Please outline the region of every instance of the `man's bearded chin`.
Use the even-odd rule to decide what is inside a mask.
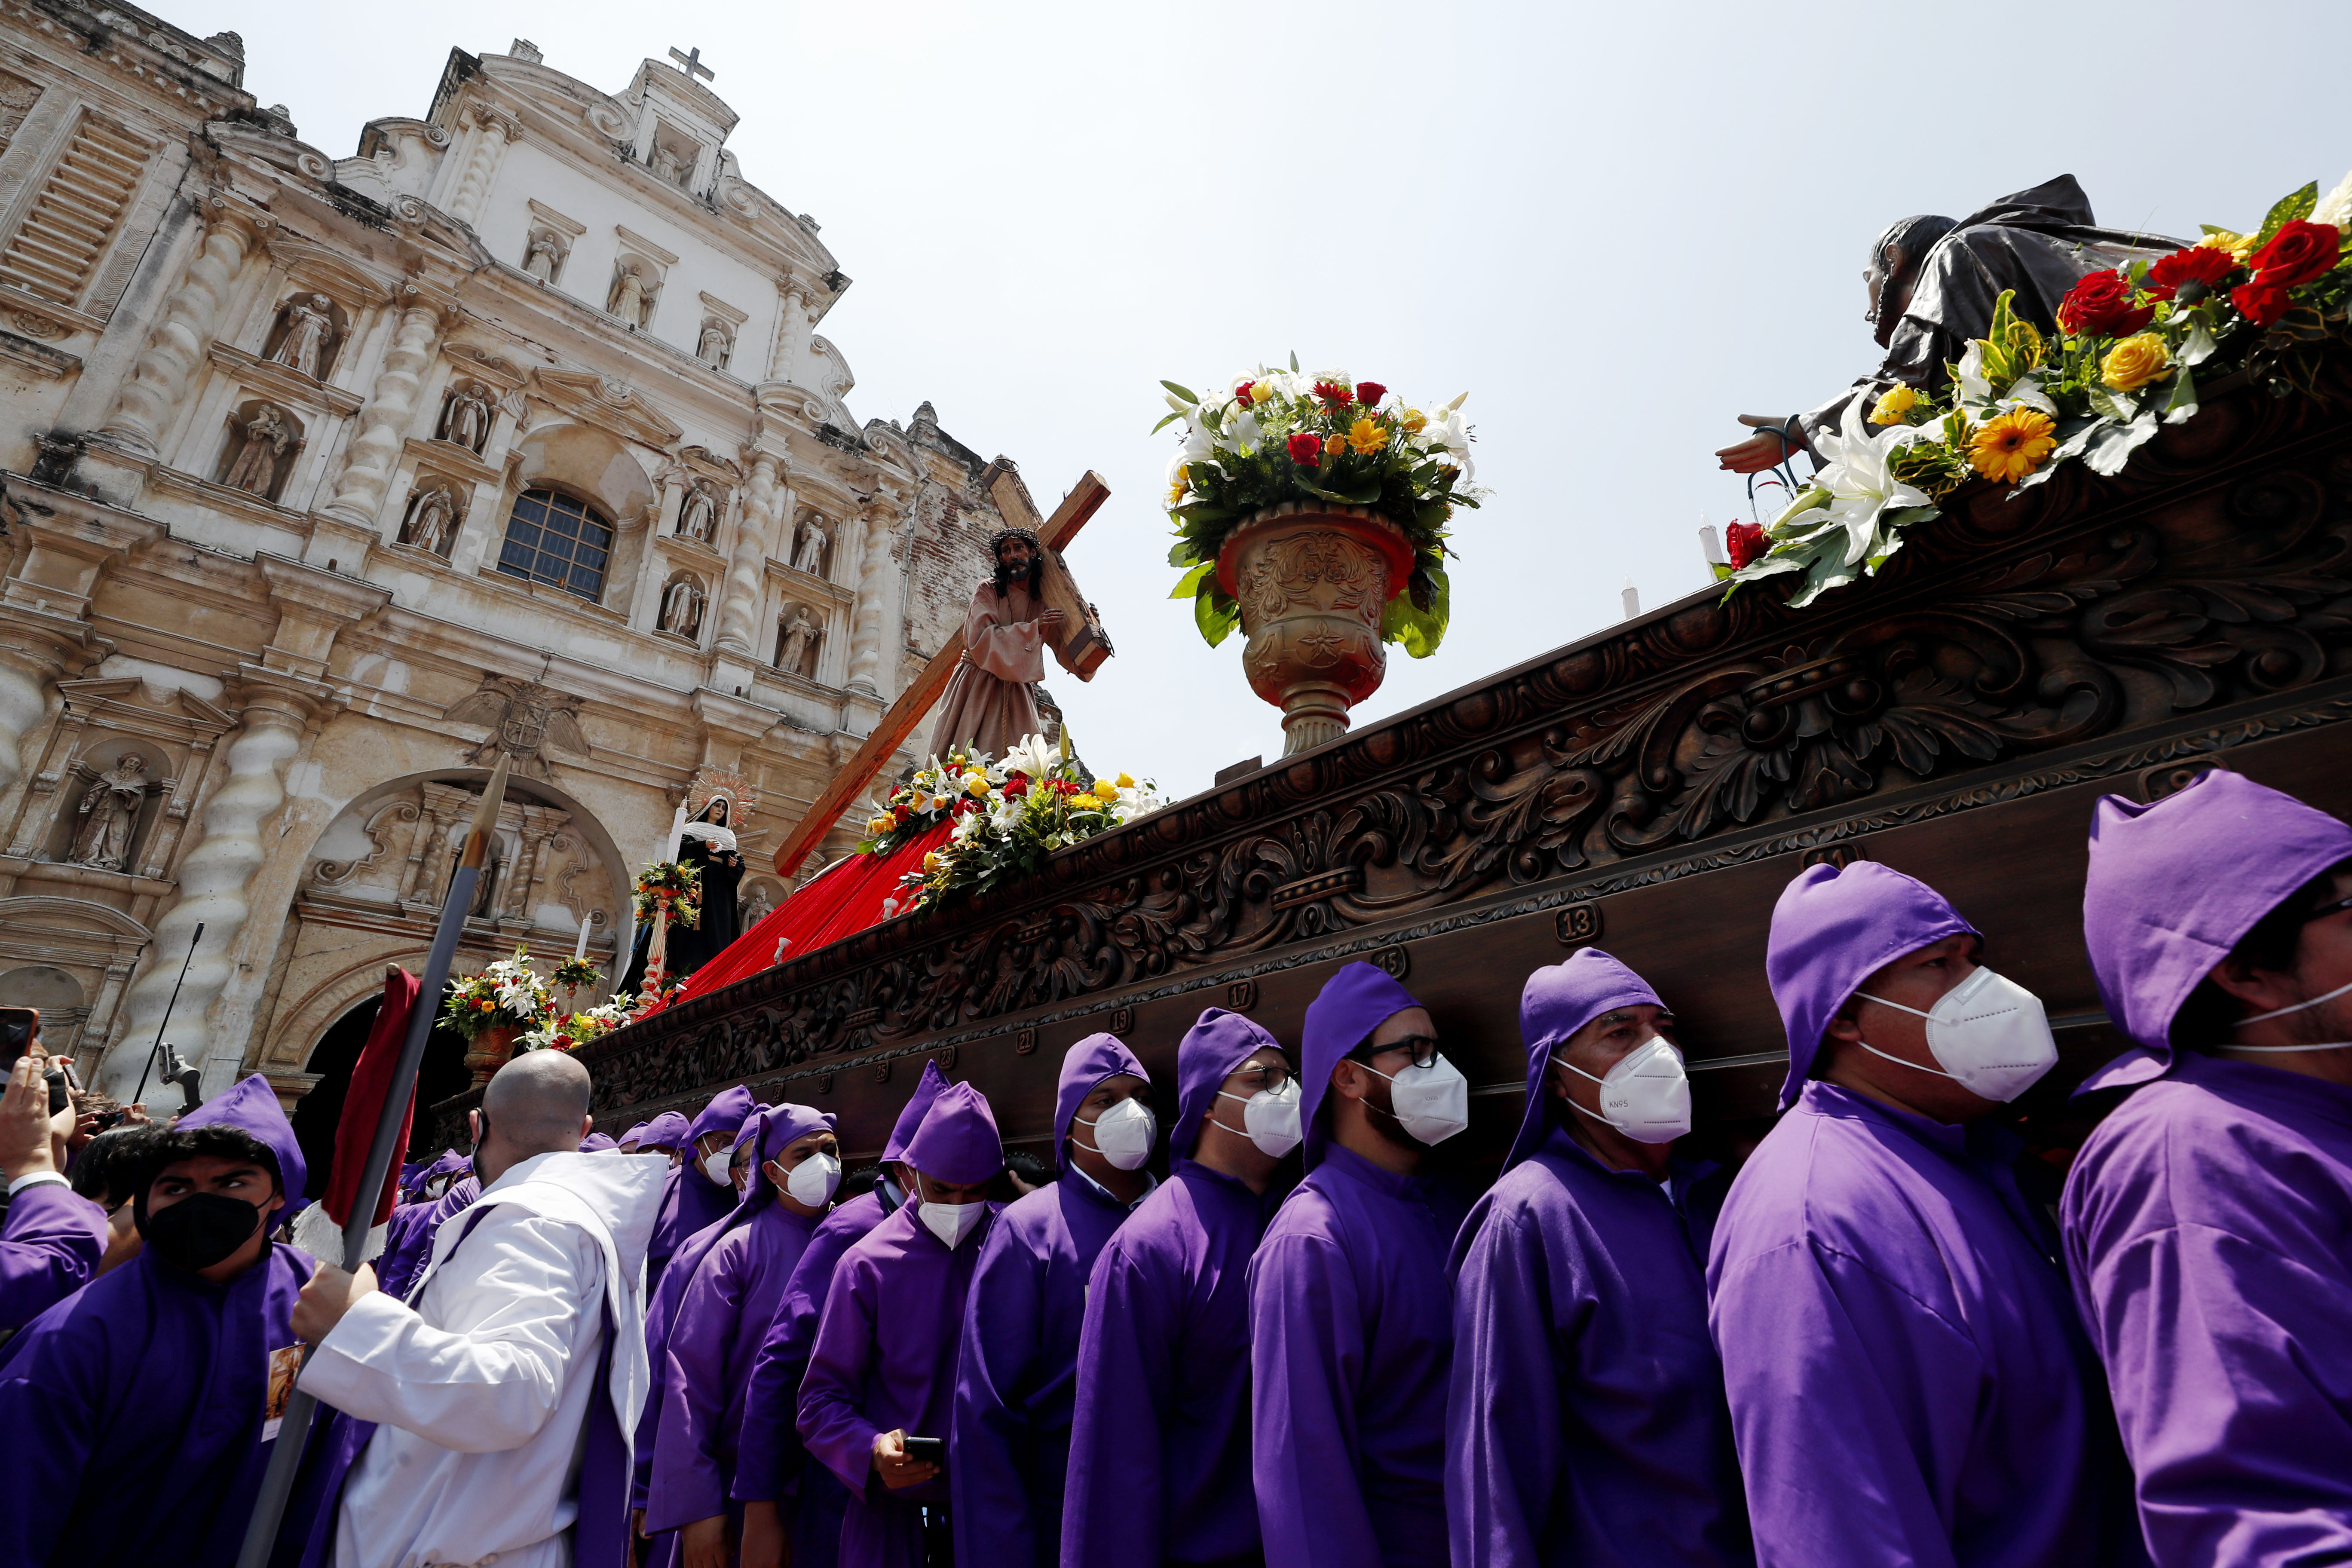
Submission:
[[[1040,595],[1042,585],[1043,556],[1034,554],[1023,574],[1024,585],[1033,599]],[[1006,595],[1013,580],[1013,570],[1000,552],[994,568],[993,582],[996,594],[1001,598]]]

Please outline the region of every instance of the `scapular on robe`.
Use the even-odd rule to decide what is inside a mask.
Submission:
[[[845,1252],[898,1208],[900,1200],[885,1182],[840,1204],[816,1226],[786,1285],[775,1315],[752,1363],[744,1401],[731,1495],[738,1501],[796,1500],[791,1525],[795,1568],[834,1568],[847,1494],[827,1468],[808,1465],[798,1430],[798,1400],[811,1347],[835,1272]],[[879,1158],[885,1168],[900,1159],[947,1079],[935,1061],[927,1060],[917,1085],[896,1121]]]
[[[80,1195],[62,1182],[46,1181],[19,1188],[7,1205],[5,1226],[0,1226],[0,1331],[18,1329],[91,1280],[108,1243],[108,1215],[98,1204]]]
[[[1171,1142],[1172,1173],[1105,1243],[1087,1283],[1074,1384],[1060,1561],[1093,1568],[1160,1568],[1160,1563],[1221,1563],[1256,1552],[1260,1538],[1250,1459],[1250,1342],[1246,1269],[1265,1228],[1270,1205],[1244,1183],[1192,1161],[1202,1128],[1226,1078],[1254,1053],[1279,1043],[1243,1015],[1212,1007],[1187,1033],[1178,1049],[1179,1117]],[[1237,1107],[1221,1122],[1243,1126]]]
[[[847,1251],[835,1273],[802,1385],[798,1427],[808,1452],[850,1489],[841,1531],[839,1563],[845,1568],[917,1568],[923,1559],[919,1509],[947,1504],[950,1488],[943,1477],[892,1492],[873,1471],[873,1444],[881,1433],[902,1428],[908,1436],[949,1436],[961,1332],[969,1284],[995,1215],[986,1216],[951,1249],[920,1221],[920,1201],[910,1194],[909,1202]],[[1002,1147],[984,1097],[967,1083],[940,1090],[904,1158],[916,1171],[958,1185],[985,1181],[1002,1168]]]
[[[757,1140],[757,1153],[742,1202],[696,1260],[680,1253],[675,1272],[688,1277],[667,1331],[666,1352],[654,1370],[663,1388],[661,1412],[654,1438],[646,1519],[647,1534],[675,1531],[700,1520],[731,1513],[740,1543],[740,1505],[730,1506],[730,1489],[749,1372],[781,1301],[785,1285],[818,1220],[780,1205],[763,1167],[797,1139],[833,1128],[835,1118],[802,1104],[783,1104],[757,1114],[746,1125],[746,1134]]]
[[[1528,1081],[1521,1127],[1498,1181],[1475,1205],[1454,1244],[1454,1359],[1448,1408],[1447,1502],[1454,1561],[1510,1568],[1632,1568],[1632,1564],[1729,1568],[1750,1562],[1740,1480],[1717,1353],[1709,1335],[1704,1260],[1720,1184],[1712,1163],[1671,1155],[1667,1183],[1601,1164],[1561,1123],[1569,1112],[1550,1091],[1549,1063],[1585,1025],[1619,1007],[1662,1005],[1648,984],[1602,950],[1589,947],[1528,978],[1520,1006]]]
[[[1062,1177],[1008,1205],[993,1222],[976,1264],[964,1320],[950,1439],[952,1517],[957,1553],[967,1562],[995,1561],[1048,1568],[1057,1564],[1076,1360],[1088,1278],[1103,1246],[1129,1215],[1130,1207],[1071,1167],[1064,1150],[1075,1115],[1087,1096],[1106,1079],[1125,1074],[1150,1081],[1141,1063],[1116,1036],[1097,1033],[1076,1043],[1066,1054],[1060,1073],[1054,1125],[1055,1159]]]
[[[479,1179],[469,1173],[454,1182],[439,1197],[397,1208],[387,1225],[385,1247],[373,1263],[379,1288],[397,1300],[406,1300],[431,1258],[435,1237],[441,1224],[469,1207],[480,1194]]]
[[[2084,900],[2085,940],[2108,1011],[2140,1044],[2085,1083],[2082,1091],[2129,1090],[2084,1142],[2069,1173],[2060,1212],[2075,1295],[2100,1352],[2135,1477],[2139,1522],[2157,1562],[2231,1567],[2352,1560],[2352,1349],[2343,1330],[2352,1293],[2352,1088],[2253,1060],[2217,1058],[2171,1037],[2186,996],[2259,921],[2310,880],[2352,857],[2352,826],[2234,773],[2215,769],[2152,805],[2109,796],[2096,807]]]
[[[650,1298],[671,1258],[688,1238],[725,1218],[740,1199],[730,1183],[713,1183],[700,1165],[699,1140],[713,1132],[725,1133],[730,1143],[759,1103],[747,1086],[736,1085],[716,1095],[690,1122],[683,1141],[684,1157],[669,1173],[648,1254],[647,1289]]]
[[[150,1248],[59,1302],[0,1348],[0,1424],[19,1463],[21,1498],[0,1514],[0,1564],[142,1568],[166,1563],[189,1568],[227,1568],[236,1562],[277,1431],[266,1418],[273,1353],[298,1346],[289,1315],[317,1261],[298,1248],[265,1240],[257,1262],[220,1286],[164,1261]],[[298,1142],[265,1078],[253,1074],[182,1120],[180,1128],[227,1124],[256,1138],[275,1155],[281,1191],[299,1195],[307,1177]],[[314,1426],[292,1504],[281,1520],[278,1557],[292,1561],[341,1478],[317,1474],[326,1456],[340,1453],[341,1429],[327,1421]]]

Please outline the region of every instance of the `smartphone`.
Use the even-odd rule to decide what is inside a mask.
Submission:
[[[16,1062],[38,1037],[38,1008],[21,1006],[0,1006],[0,1072],[13,1071]],[[71,1089],[63,1068],[53,1062],[44,1074],[49,1089],[49,1108],[52,1117],[71,1104]]]
[[[912,1461],[931,1464],[944,1469],[946,1462],[946,1443],[944,1438],[909,1436],[904,1438],[904,1446],[908,1458]]]

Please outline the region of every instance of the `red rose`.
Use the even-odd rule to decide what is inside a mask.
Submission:
[[[2228,251],[2202,245],[2184,248],[2156,260],[2145,277],[2145,290],[2155,300],[2173,300],[2182,286],[2195,284],[2201,291],[2210,291],[2222,281],[2238,265]]]
[[[1764,531],[1759,523],[1733,521],[1727,526],[1726,538],[1730,564],[1735,571],[1743,569],[1765,554]]]
[[[1354,395],[1348,389],[1331,381],[1318,381],[1313,387],[1314,395],[1336,408],[1342,408],[1352,403]]]
[[[1253,388],[1255,384],[1254,381],[1242,383],[1235,391],[1234,395],[1237,401],[1245,405],[1249,404]]]
[[[2124,337],[2140,331],[2153,316],[2153,306],[2133,306],[2134,284],[2119,271],[2111,269],[2086,274],[2070,289],[2058,309],[2059,326],[2068,333],[2079,336]]]
[[[1001,793],[1006,796],[1017,798],[1025,795],[1029,789],[1029,781],[1024,773],[1014,772],[1001,787]]]
[[[911,814],[910,807],[905,804],[901,804],[894,807],[893,815],[897,822],[903,824],[908,820]]]
[[[1357,397],[1367,407],[1376,406],[1386,395],[1388,389],[1381,384],[1367,381],[1359,383],[1356,389]]]
[[[2231,290],[2231,300],[2239,311],[2256,325],[2266,328],[2273,324],[2286,310],[2289,301],[2286,289],[2259,277],[2254,280]]]
[[[2332,269],[2338,259],[2341,237],[2337,229],[2331,226],[2298,221],[2286,223],[2270,241],[2250,255],[2247,264],[2255,270],[2258,284],[2282,289],[2311,281]]]
[[[1321,439],[1314,434],[1297,431],[1287,437],[1286,447],[1288,455],[1296,465],[1309,468],[1318,466],[1323,447]]]

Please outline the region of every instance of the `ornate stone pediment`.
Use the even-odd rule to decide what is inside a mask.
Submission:
[[[402,280],[395,273],[359,266],[346,255],[293,237],[281,229],[271,229],[266,242],[271,258],[284,268],[294,285],[321,289],[349,306],[379,305],[392,299]]]
[[[560,411],[623,437],[667,451],[683,437],[683,428],[658,413],[633,389],[593,372],[541,368],[532,376],[538,393]]]

